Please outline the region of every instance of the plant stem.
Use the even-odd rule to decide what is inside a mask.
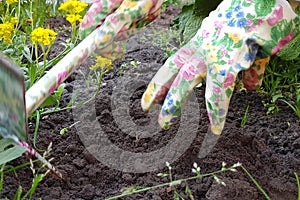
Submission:
[[[43,66],[42,71],[40,75],[40,77],[42,77],[44,73],[46,68],[46,64],[47,58],[46,59],[48,51],[48,49],[46,53],[45,51],[45,46],[43,45],[41,45],[43,53]]]
[[[5,164],[4,163],[1,167],[0,172],[0,192],[1,192],[3,187],[4,173]]]
[[[9,16],[9,3],[7,1],[7,7],[4,19],[3,18],[3,23],[7,22],[6,21],[6,17]]]
[[[189,181],[206,177],[210,176],[224,172],[229,171],[238,167],[230,167],[230,168],[218,170],[210,173],[204,174],[200,174],[196,176],[186,178],[172,181],[167,183],[160,184],[155,186],[147,187],[133,191],[128,193],[124,193],[119,195],[107,198],[106,200],[112,200],[127,196],[138,193],[147,191],[156,189],[162,187],[173,185],[177,185],[181,183],[181,182],[185,182]]]
[[[245,167],[241,166],[241,167],[248,176],[256,186],[263,194],[267,200],[271,200],[271,199],[268,195],[258,183],[247,170]]]
[[[76,31],[76,22],[72,24],[72,31],[71,35],[72,33],[71,38],[71,42],[73,43],[75,39]]]
[[[35,47],[35,51],[36,65],[37,65],[36,68],[38,68],[39,64],[38,57],[39,59],[38,54],[38,46],[36,43]]]
[[[296,178],[298,190],[298,200],[300,200],[300,183],[299,178],[297,174],[298,173],[294,173]]]

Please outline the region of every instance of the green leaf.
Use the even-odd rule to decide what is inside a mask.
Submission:
[[[298,58],[300,55],[300,34],[298,34],[293,40],[282,48],[277,54],[277,56],[284,60],[292,60]]]
[[[4,149],[10,145],[14,144],[14,141],[10,139],[6,138],[4,138],[0,140],[0,152],[4,151]]]
[[[15,194],[13,199],[16,200],[20,200],[21,199],[22,191],[22,186],[19,186]]]
[[[44,108],[44,107],[57,105],[57,99],[52,95],[51,95],[48,97],[47,98],[41,105],[40,108]]]
[[[185,42],[186,41],[187,41],[191,40],[194,35],[196,34],[199,29],[204,18],[204,17],[193,15],[189,17],[186,23],[185,28],[183,34]]]
[[[32,195],[34,194],[36,189],[38,185],[43,179],[46,175],[47,173],[43,174],[40,174],[36,175],[34,179],[30,190],[29,189],[30,199],[32,199]]]
[[[185,26],[187,22],[190,17],[191,16],[192,16],[194,12],[193,9],[193,5],[188,5],[190,6],[184,6],[182,9],[180,14],[178,15],[177,16],[174,20],[174,22],[179,31],[179,32],[183,33],[185,29]]]
[[[22,154],[26,152],[26,148],[19,146],[14,146],[6,150],[1,152],[0,155],[0,165],[1,165],[8,162],[13,160],[17,158],[22,156]]]
[[[68,132],[68,129],[66,128],[64,128],[60,130],[60,134],[63,135]]]
[[[216,9],[218,5],[223,1],[221,0],[215,0],[211,1],[203,0],[196,0],[195,3],[194,10],[196,15],[205,17],[209,15],[210,12]]]

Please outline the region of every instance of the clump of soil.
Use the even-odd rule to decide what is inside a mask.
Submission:
[[[94,139],[96,145],[104,140],[101,135],[121,150],[136,153],[150,153],[163,148],[173,141],[180,129],[179,124],[168,131],[162,131],[157,128],[158,124],[153,124],[155,134],[151,137],[136,133],[136,129],[131,129],[126,124],[131,123],[140,127],[150,125],[154,115],[142,113],[140,106],[140,99],[146,87],[147,83],[166,59],[163,51],[152,43],[156,40],[146,42],[139,39],[145,34],[152,34],[149,28],[130,38],[127,47],[128,51],[123,61],[114,62],[116,70],[106,75],[102,84],[101,92],[87,110],[79,110],[84,123],[78,123],[78,112],[70,110],[52,114],[43,118],[40,123],[37,142],[37,146],[45,150],[51,141],[53,145],[52,157],[56,158],[53,162],[65,176],[66,182],[61,181],[52,176],[47,176],[38,187],[35,196],[44,199],[102,199],[119,194],[126,188],[133,186],[152,186],[169,181],[167,177],[162,178],[155,175],[160,172],[167,173],[167,169],[163,167],[149,172],[134,173],[124,166],[125,171],[120,170],[114,165],[109,166],[110,158],[106,158],[105,162],[100,162],[97,155],[92,155],[94,145],[87,146],[86,142]],[[188,125],[196,127],[193,132],[186,131],[183,136],[193,137],[187,149],[171,163],[173,170],[173,178],[180,178],[193,176],[191,170],[194,162],[198,163],[203,174],[220,169],[223,161],[229,166],[238,162],[242,163],[272,199],[285,200],[297,199],[297,186],[294,172],[300,174],[300,131],[299,120],[290,108],[284,105],[280,105],[281,113],[267,116],[262,101],[267,100],[267,96],[252,92],[236,91],[233,95],[224,131],[211,151],[204,157],[198,159],[198,154],[207,131],[209,123],[206,112],[204,95],[205,87],[194,89],[194,94],[198,108],[198,113],[194,118],[196,123]],[[238,168],[238,172],[226,172],[218,176],[227,186],[217,184],[212,177],[187,182],[196,200],[206,199],[211,200],[264,199],[263,195],[242,170]],[[17,171],[17,176],[13,173],[6,174],[4,180],[4,189],[0,196],[12,198],[19,184],[26,190],[31,186],[32,174],[28,166]],[[161,188],[159,189],[130,196],[122,199],[168,200],[173,198],[173,188]],[[67,85],[62,97],[61,106],[66,105],[75,91],[82,85],[79,79],[81,73],[76,72],[66,81]],[[178,9],[170,6],[163,15],[150,26],[158,30],[167,29],[172,23],[172,18],[178,13]],[[137,79],[142,80],[130,94],[127,106],[118,104],[127,95],[122,93],[133,85]],[[131,61],[140,61],[138,69],[127,70],[123,68],[125,62],[129,67]],[[183,183],[175,187],[185,199],[190,199],[184,192],[187,183]],[[248,104],[249,108],[248,122],[242,128],[240,124]],[[89,59],[81,67],[82,72],[93,64],[93,60]],[[93,119],[97,121],[103,133],[95,132]],[[32,120],[29,134],[32,139],[35,126]],[[122,122],[119,122],[118,113],[127,113]],[[88,96],[92,94],[92,90],[85,90],[80,96]],[[62,128],[68,128],[68,132],[63,135],[58,134]],[[78,132],[83,129],[90,132],[84,136]],[[14,162],[16,164],[27,161],[23,158]],[[114,149],[107,149],[106,155],[110,155]],[[123,77],[117,72],[122,69]],[[178,143],[179,145],[187,141],[183,140]],[[176,148],[169,151],[177,151]],[[74,123],[80,124],[75,127]],[[140,171],[144,170],[143,165]]]

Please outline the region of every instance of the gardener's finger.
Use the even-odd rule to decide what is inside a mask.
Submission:
[[[124,0],[117,10],[113,13],[107,16],[104,22],[98,29],[98,36],[95,40],[95,44],[97,49],[101,49],[108,45],[115,40],[117,35],[121,32],[128,30],[132,24],[134,22],[139,19],[146,17],[152,9],[156,10],[160,7],[164,0],[158,0],[156,5],[153,1],[154,0],[132,1],[128,0]]]
[[[266,57],[268,58],[257,59],[249,69],[242,72],[242,80],[244,87],[248,90],[253,90],[257,89],[262,86],[263,77],[265,70],[266,66],[268,63],[270,59],[270,57]]]
[[[220,135],[223,129],[225,122],[228,110],[229,104],[234,88],[237,75],[240,71],[249,69],[252,64],[253,63],[257,53],[258,47],[254,40],[246,40],[242,46],[228,53],[228,57],[235,61],[229,64],[219,65],[214,63],[220,63],[218,59],[216,62],[208,62],[208,72],[206,80],[206,105],[209,118],[211,125],[211,129],[214,134]]]
[[[124,0],[95,0],[85,15],[80,25],[78,35],[79,33],[80,38],[83,39],[93,31],[97,27],[101,25],[106,17],[111,13],[118,8],[123,1]]]
[[[148,111],[151,107],[152,105],[157,104],[161,104],[169,90],[170,87],[177,75],[180,69],[189,59],[194,53],[196,51],[192,48],[190,48],[190,44],[188,43],[182,48],[170,57],[169,57],[165,63],[159,70],[153,78],[147,88],[142,98],[141,104],[144,111]]]
[[[207,67],[203,59],[203,55],[198,55],[200,54],[195,53],[184,65],[180,70],[171,87],[166,97],[161,110],[158,121],[160,125],[163,129],[169,129],[172,124],[176,122],[178,118],[180,118],[182,107],[195,86],[199,84],[206,75],[207,71]]]

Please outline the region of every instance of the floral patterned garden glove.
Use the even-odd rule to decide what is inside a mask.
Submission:
[[[161,6],[164,0],[95,0],[94,2],[84,17],[79,29],[79,34],[82,40],[84,38],[97,28],[99,29],[99,37],[103,38],[100,44],[94,44],[97,45],[97,49],[95,52],[105,57],[113,59],[117,59],[123,57],[123,51],[121,47],[115,42],[127,39],[129,35],[135,33],[139,28],[143,27],[153,21],[159,15]]]
[[[255,74],[263,73],[263,69],[259,69],[268,61],[268,56],[275,54],[288,43],[299,33],[299,18],[286,0],[224,0],[208,17],[203,20],[201,27],[193,38],[175,54],[170,57],[153,78],[144,94],[142,98],[142,107],[144,111],[148,111],[153,104],[162,103],[162,107],[158,121],[162,128],[167,129],[180,117],[182,106],[193,89],[197,85],[204,79],[206,79],[206,104],[212,132],[218,135],[222,132],[229,106],[229,102],[233,92],[237,75],[240,71],[244,71],[244,84],[250,89],[259,84],[259,79]]]

